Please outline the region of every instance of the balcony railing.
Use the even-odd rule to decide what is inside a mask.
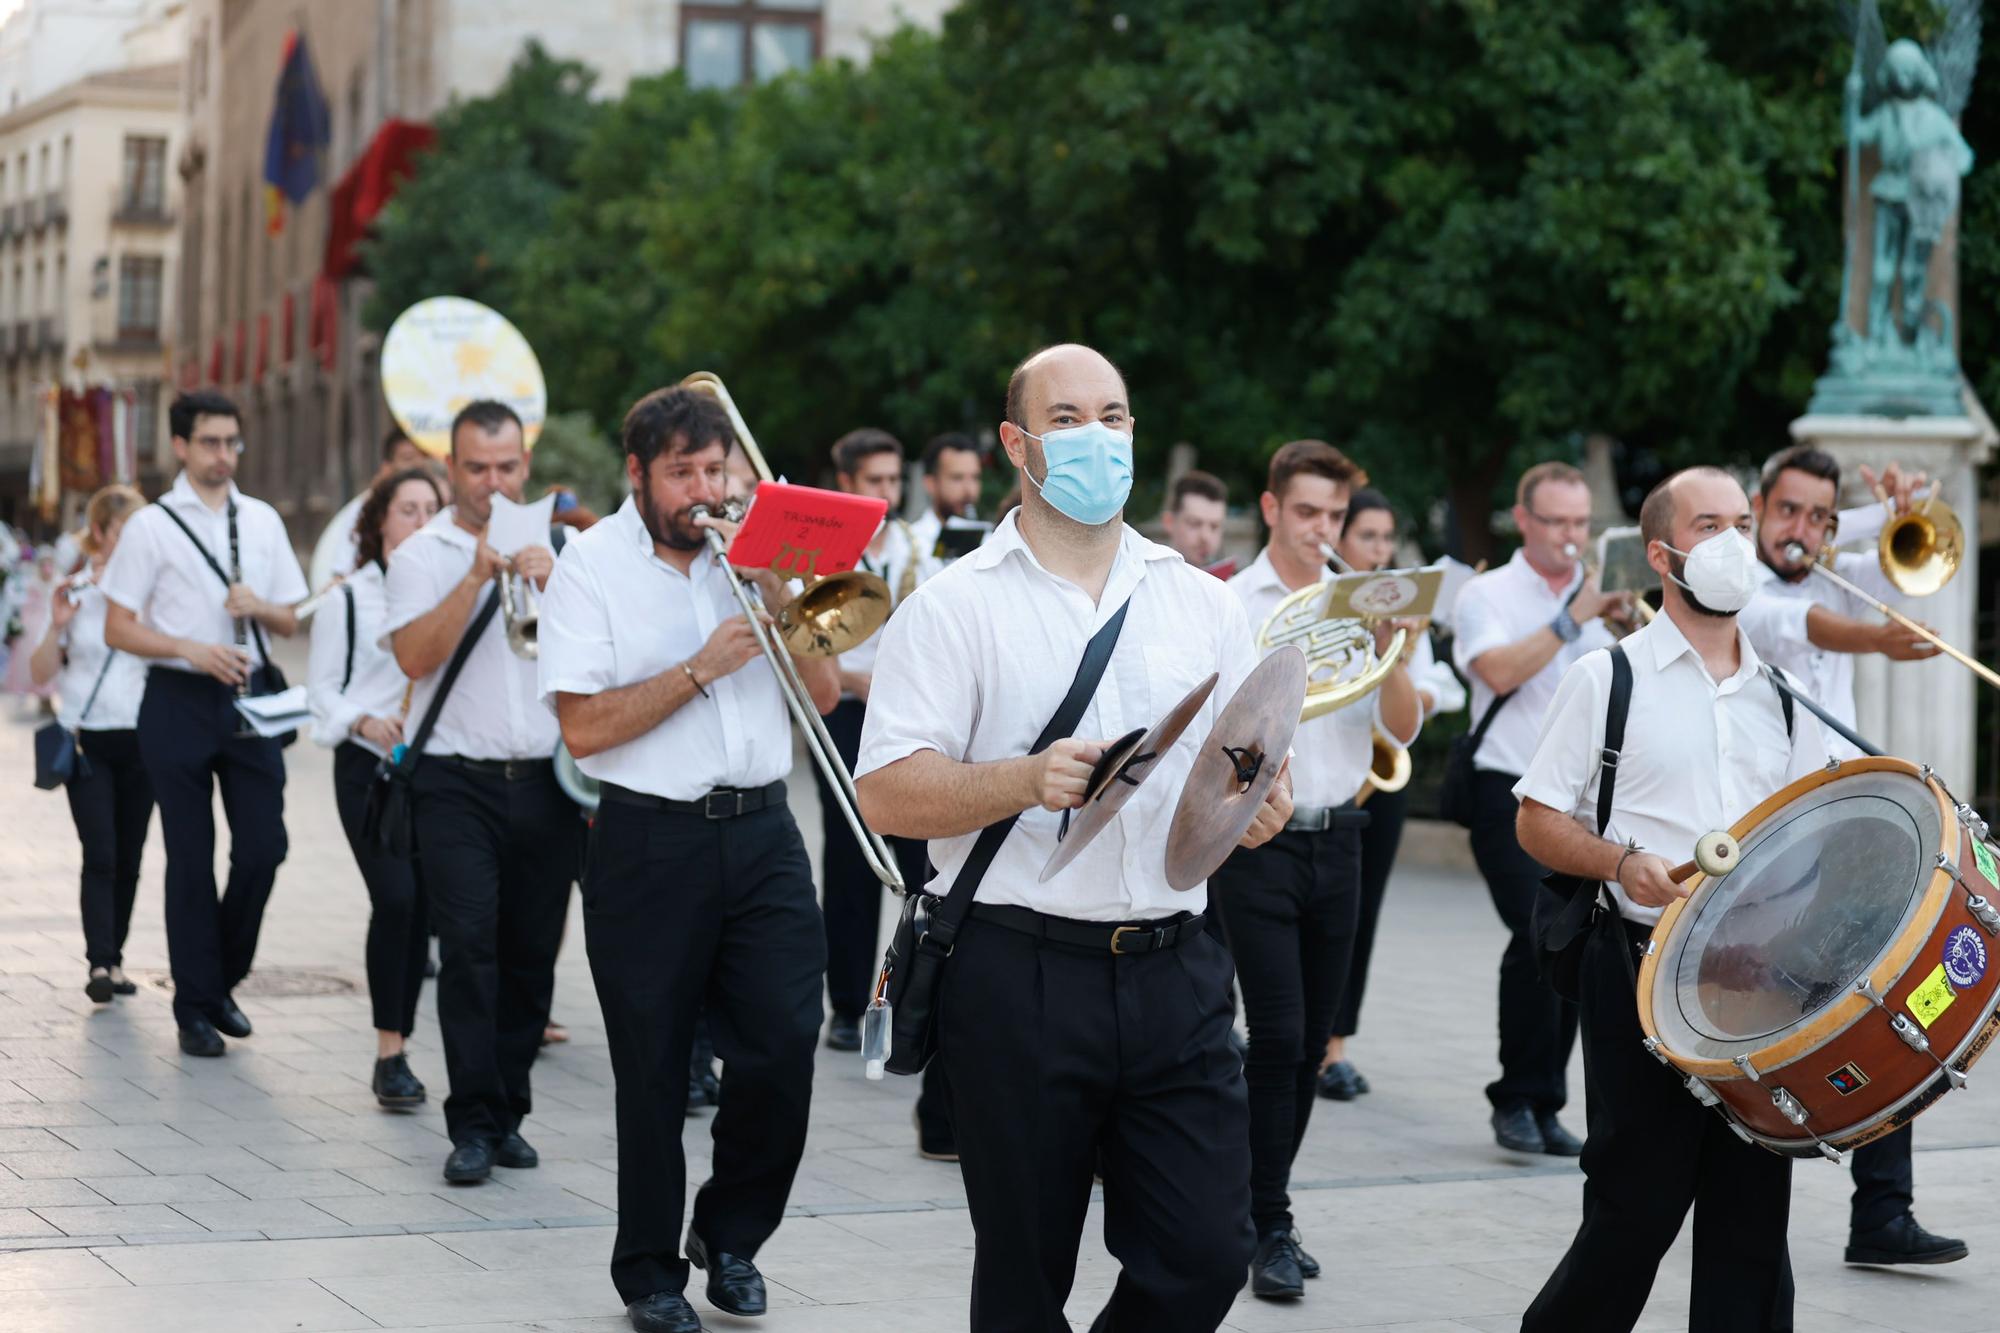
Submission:
[[[17,211],[15,205],[9,204],[0,207],[0,240],[5,240],[16,232],[16,219]]]
[[[39,232],[44,225],[45,221],[43,215],[41,199],[31,199],[22,204],[24,226],[28,229]]]
[[[18,354],[25,355],[34,349],[33,337],[34,327],[31,321],[21,320],[14,323],[14,344]]]
[[[66,226],[68,215],[66,195],[59,191],[51,191],[45,197],[43,204],[43,213],[48,224],[58,226]]]
[[[38,342],[41,350],[58,352],[63,348],[64,334],[59,320],[53,317],[42,317],[37,322]]]
[[[127,192],[121,189],[114,192],[112,221],[116,225],[144,227],[172,227],[177,219],[163,196]]]

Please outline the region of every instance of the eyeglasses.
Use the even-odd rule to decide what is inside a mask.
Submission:
[[[246,447],[243,439],[239,436],[228,437],[196,436],[189,443],[213,453],[239,455],[244,452]]]
[[[1537,514],[1532,511],[1526,511],[1529,517],[1545,527],[1557,530],[1587,532],[1590,526],[1590,518],[1586,516],[1578,518],[1552,518]]]

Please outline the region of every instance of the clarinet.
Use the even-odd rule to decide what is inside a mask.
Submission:
[[[242,582],[238,530],[235,505],[232,499],[228,509],[228,532],[230,552],[232,587]],[[247,655],[247,626],[244,617],[234,617],[233,622],[235,645]],[[236,684],[236,693],[239,699],[248,695],[248,682],[247,677]]]

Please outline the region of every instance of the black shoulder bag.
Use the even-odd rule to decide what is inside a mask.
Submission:
[[[935,1016],[944,967],[978,887],[1000,847],[1020,817],[1016,814],[983,828],[950,890],[941,897],[913,888],[907,894],[878,981],[877,994],[887,999],[892,1008],[891,1047],[884,1067],[894,1074],[920,1074],[936,1052]],[[1073,732],[1101,680],[1129,609],[1129,599],[1090,639],[1068,693],[1029,751],[1033,755]]]
[[[95,680],[75,728],[64,727],[58,720],[51,720],[37,729],[33,736],[35,756],[34,784],[38,789],[51,790],[72,781],[87,780],[91,775],[91,767],[81,745],[80,732],[117,654],[116,650],[108,650],[106,659]]]
[[[253,697],[281,693],[288,688],[288,682],[282,671],[271,659],[260,623],[253,617],[248,619],[248,627],[263,664],[253,668],[245,692]],[[227,590],[233,586],[231,578],[183,519],[165,501],[155,501],[155,505],[185,534]],[[237,544],[236,507],[233,499],[228,503],[227,514],[233,561]],[[282,748],[290,746],[297,738],[296,729],[275,737]]]
[[[471,652],[498,609],[499,597],[497,588],[490,592],[458,643],[413,738],[378,763],[363,814],[362,834],[383,854],[409,860],[417,851],[412,789],[413,773],[455,682]]]
[[[1514,695],[1514,690],[1493,699],[1474,728],[1451,742],[1442,774],[1438,800],[1440,817],[1467,828],[1473,824],[1476,805],[1474,796],[1475,756],[1495,716]]]

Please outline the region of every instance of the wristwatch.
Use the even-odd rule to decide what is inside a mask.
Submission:
[[[1551,622],[1549,626],[1563,643],[1572,643],[1580,636],[1581,628],[1572,616],[1569,608],[1566,604]]]

